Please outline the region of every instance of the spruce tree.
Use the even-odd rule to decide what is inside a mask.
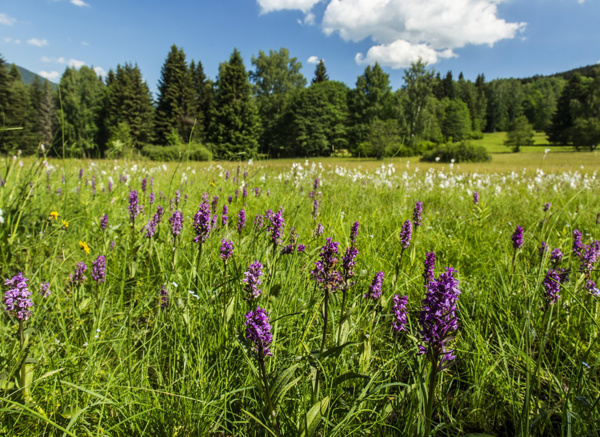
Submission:
[[[205,75],[202,63],[198,60],[197,65],[193,60],[190,64],[190,70],[193,93],[194,107],[194,115],[196,122],[194,130],[194,137],[202,140],[206,138],[211,119],[210,114],[213,101],[214,89],[212,81]]]
[[[152,98],[148,87],[142,76],[140,69],[137,65],[126,64],[117,66],[116,74],[110,71],[107,77],[107,93],[103,117],[106,130],[105,135],[108,140],[116,131],[122,132],[125,125],[128,129],[132,147],[140,149],[144,145],[153,141],[153,128],[154,108],[152,104]]]
[[[314,84],[324,82],[329,80],[329,79],[323,59],[321,59],[318,64],[315,70],[315,75],[313,79],[312,80],[312,84]]]
[[[172,131],[177,131],[181,142],[188,142],[194,126],[194,99],[191,75],[188,68],[184,51],[173,44],[162,67],[158,88],[159,94],[158,98],[155,124],[156,128],[156,141],[160,144],[165,144]]]
[[[251,86],[248,80],[248,76],[240,52],[235,48],[228,61],[220,64],[219,73],[216,84],[215,100],[212,112],[211,137],[214,147],[213,153],[219,158],[228,159],[246,159],[254,157],[257,153],[260,122],[255,104],[251,98]]]
[[[556,112],[553,115],[551,124],[547,131],[549,142],[559,145],[566,145],[572,143],[573,139],[573,128],[575,124],[575,120],[578,116],[581,108],[586,99],[587,87],[587,79],[576,73],[571,78],[563,90],[557,102]]]

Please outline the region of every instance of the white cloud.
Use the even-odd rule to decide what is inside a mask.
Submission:
[[[284,10],[299,10],[305,13],[311,10],[313,6],[321,0],[257,0],[259,5],[261,6],[261,13],[263,14],[275,11]]]
[[[21,42],[21,40],[19,39],[14,39],[10,37],[7,37],[3,38],[4,42],[9,43],[20,44]]]
[[[54,82],[58,81],[60,74],[58,71],[49,71],[51,72],[43,71],[39,71],[37,74],[42,77]]]
[[[336,32],[343,40],[357,42],[369,38],[374,43],[365,56],[359,52],[355,58],[358,63],[372,63],[378,61],[383,64],[399,68],[406,65],[407,60],[420,56],[425,62],[434,63],[440,59],[456,56],[454,50],[469,45],[492,45],[501,40],[515,38],[518,33],[524,30],[526,23],[510,22],[498,17],[498,4],[504,0],[328,0],[323,19],[323,30],[328,36]],[[305,13],[304,21],[297,20],[301,24],[315,24],[316,18],[310,9],[321,0],[257,0],[262,14],[282,10],[299,10]]]
[[[403,68],[408,60],[420,57],[429,63],[435,63],[438,59],[455,56],[452,50],[469,45],[493,44],[500,40],[513,38],[526,27],[524,23],[509,23],[497,16],[497,4],[500,0],[332,0],[327,7],[323,19],[323,29],[326,34],[338,33],[343,40],[356,42],[369,38],[378,44],[370,48],[365,58],[360,52],[356,57],[358,63],[373,63],[377,61],[395,68]]]
[[[318,57],[313,55],[308,58],[307,63],[312,64],[317,64],[319,63],[319,59]]]
[[[297,22],[301,25],[306,25],[311,26],[315,24],[316,17],[315,16],[312,12],[308,12],[305,16],[303,20],[298,19]]]
[[[85,41],[83,41],[80,43],[84,46],[89,46],[89,42]]]
[[[386,66],[397,69],[409,67],[411,63],[416,62],[420,59],[427,64],[435,64],[439,59],[455,57],[456,55],[449,49],[438,51],[425,44],[413,44],[403,40],[397,40],[390,44],[373,46],[368,51],[366,57],[361,53],[357,53],[354,60],[359,64],[373,64],[378,61],[382,66]]]
[[[93,69],[98,76],[102,77],[106,77],[107,75],[106,71],[101,67],[93,67]]]
[[[39,47],[47,46],[48,44],[48,43],[47,39],[44,39],[32,38],[27,41],[28,44],[33,45]]]
[[[0,24],[11,26],[17,21],[15,18],[11,17],[4,13],[0,13]]]
[[[89,7],[90,5],[82,0],[70,0],[70,3],[76,6],[83,7]]]
[[[78,69],[87,64],[83,61],[78,60],[74,59],[70,59],[67,63],[67,64],[69,67],[73,67]],[[64,58],[58,58],[60,59],[64,61]]]

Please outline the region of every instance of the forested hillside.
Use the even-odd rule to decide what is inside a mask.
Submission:
[[[600,76],[598,67],[590,66],[551,76],[522,79],[499,79],[487,82],[483,73],[473,82],[450,71],[443,74],[419,62],[404,71],[404,86],[394,91],[387,75],[378,64],[366,67],[352,88],[329,77],[324,62],[318,63],[313,78],[305,78],[300,71],[303,65],[284,48],[253,56],[248,70],[237,48],[219,67],[219,74],[214,80],[206,76],[201,60],[189,60],[182,48],[172,46],[163,64],[156,99],[151,93],[138,66],[134,64],[119,65],[102,79],[89,67],[66,68],[57,89],[36,75],[30,85],[25,84],[18,68],[0,57],[0,106],[2,113],[0,140],[0,153],[34,153],[42,142],[54,156],[95,157],[116,157],[142,154],[154,159],[172,159],[186,155],[192,159],[246,159],[257,156],[278,157],[328,156],[339,153],[374,157],[419,155],[440,145],[482,137],[482,133],[528,128],[546,133],[553,144],[593,150],[600,142]]]

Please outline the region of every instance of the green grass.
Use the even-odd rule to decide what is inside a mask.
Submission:
[[[600,237],[596,154],[552,151],[547,153],[494,154],[492,163],[455,166],[419,163],[415,158],[382,161],[329,159],[267,161],[241,164],[237,181],[237,163],[157,163],[151,162],[51,160],[47,169],[38,161],[4,159],[0,164],[1,179],[0,272],[5,279],[23,271],[33,296],[33,315],[23,324],[26,347],[21,346],[19,322],[4,310],[0,318],[0,435],[166,435],[274,435],[276,429],[269,416],[259,361],[244,337],[244,314],[259,305],[269,313],[273,332],[272,353],[264,362],[279,429],[284,436],[423,435],[429,367],[427,357],[417,354],[420,341],[418,317],[425,290],[421,276],[426,252],[436,252],[436,276],[452,265],[460,282],[457,336],[448,346],[456,350],[457,363],[440,373],[433,399],[432,430],[436,436],[491,435],[596,435],[600,416],[599,300],[584,289],[586,279],[571,249],[573,229],[581,229],[585,245]],[[311,275],[326,237],[338,242],[342,259],[354,221],[360,222],[354,282],[343,305],[341,292],[332,293],[328,303],[326,338],[322,352],[324,294]],[[538,249],[541,240],[565,253],[561,266],[572,269],[570,281],[561,285],[561,299],[549,308],[544,297],[543,279],[549,267],[548,255],[540,260]],[[267,229],[252,226],[256,215],[284,207],[283,244],[289,244],[292,227],[307,252],[283,255],[273,247]],[[209,202],[218,195],[218,225],[199,251],[191,223],[205,192]],[[398,278],[393,278],[400,253],[399,229],[411,216],[416,201],[424,202],[423,222],[402,257]],[[249,305],[244,299],[243,273],[253,260],[265,265],[261,297]],[[391,331],[390,307],[394,294],[408,295],[408,331],[396,336]],[[173,241],[168,221],[177,189],[184,218],[183,233]],[[363,298],[376,272],[385,272],[382,299],[374,304]],[[91,265],[99,254],[107,256],[106,282],[97,285],[91,277]],[[159,206],[165,210],[155,238],[146,238],[143,228]],[[131,189],[136,189],[144,209],[131,225],[128,204]],[[69,276],[82,260],[89,267],[84,284],[69,286]],[[218,252],[223,238],[234,241],[234,256],[226,268]],[[525,229],[524,247],[514,257],[511,235],[518,224]],[[313,199],[309,197],[315,178],[320,178],[318,215],[313,219]],[[159,292],[164,284],[170,293],[169,308],[161,310]],[[228,225],[221,226],[222,205],[232,196]],[[237,214],[244,208],[248,226],[238,235]],[[50,282],[51,295],[44,299],[39,292],[41,282]],[[110,225],[103,231],[98,220],[106,212]],[[480,205],[471,203],[474,190],[481,194]],[[324,225],[324,235],[313,234],[318,222]],[[249,197],[243,199],[241,185],[246,179]],[[545,201],[553,204],[547,214],[541,210]],[[82,251],[79,241],[87,243],[92,253]],[[144,195],[140,186],[145,177],[149,187]],[[150,205],[149,192],[155,192],[155,203]],[[596,269],[590,276],[600,282]],[[319,391],[313,388],[319,374]]]

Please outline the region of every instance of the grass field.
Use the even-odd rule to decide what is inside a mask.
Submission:
[[[595,152],[572,153],[555,150],[548,152],[494,153],[492,163],[454,165],[421,163],[415,158],[378,161],[329,159],[285,160],[246,163],[170,163],[106,161],[3,159],[0,165],[0,271],[5,281],[20,273],[28,280],[4,283],[3,293],[21,290],[16,298],[31,315],[19,319],[18,309],[3,305],[0,326],[0,435],[303,436],[393,435],[480,436],[572,436],[597,435],[600,421],[600,303],[597,289],[600,228],[599,161]],[[426,254],[435,253],[435,278],[423,278]],[[399,306],[393,313],[394,295],[407,296],[406,313]],[[256,270],[249,267],[257,261],[262,265],[261,283],[251,286]],[[415,225],[414,210],[417,201],[424,202],[420,227]],[[178,236],[174,233],[175,211],[182,212],[183,226]],[[408,220],[413,224],[410,241],[400,235]],[[492,151],[501,141],[497,135],[484,138]],[[582,231],[581,247],[573,251],[575,229]],[[268,313],[270,328],[257,315],[257,305]],[[518,225],[524,228],[522,246],[513,235]],[[354,267],[347,262],[350,248],[358,250]],[[384,272],[380,297],[374,278]],[[445,361],[447,351],[453,350],[457,359]],[[230,259],[225,242],[234,244]],[[359,222],[355,240],[350,229]],[[539,253],[542,240],[550,250]],[[30,309],[24,287],[32,294]],[[561,260],[550,252],[560,248]],[[246,227],[239,226],[242,209]]]

